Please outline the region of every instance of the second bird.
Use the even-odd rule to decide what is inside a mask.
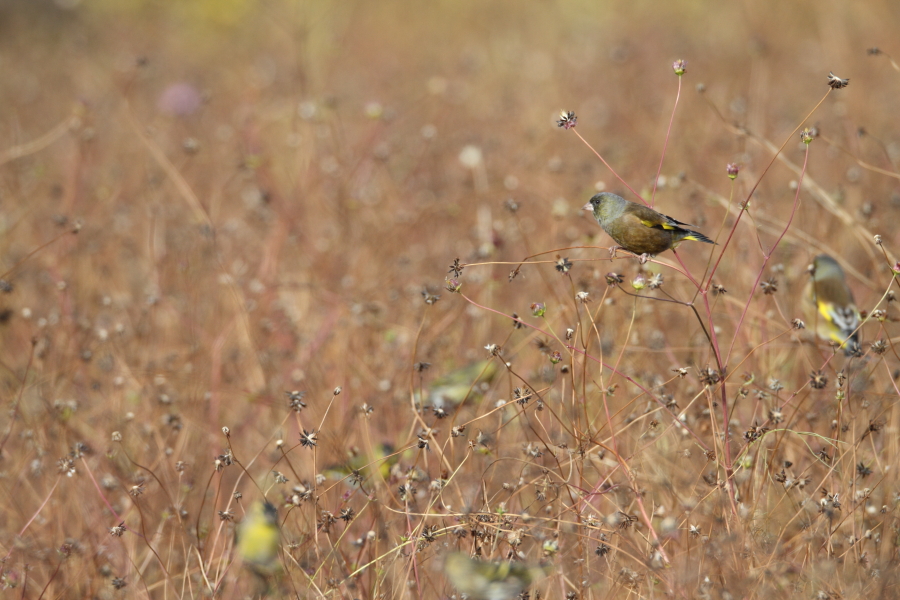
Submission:
[[[852,293],[846,281],[845,274],[837,261],[826,253],[815,257],[810,269],[810,279],[805,292],[815,325],[816,333],[820,338],[841,344],[846,355],[856,354],[860,349],[858,331],[860,324],[860,313],[855,305]]]
[[[588,203],[584,205],[583,210],[589,210],[600,225],[620,247],[643,258],[642,263],[650,255],[655,255],[675,247],[684,240],[692,240],[712,244],[716,243],[701,233],[686,228],[692,225],[675,220],[646,206],[629,201],[613,193],[603,192],[593,196]]]

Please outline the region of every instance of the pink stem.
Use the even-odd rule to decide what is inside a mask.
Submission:
[[[652,208],[655,200],[655,196],[663,162],[665,155],[676,110],[680,96],[682,82],[682,78],[679,74],[678,81],[678,88],[675,101],[669,123],[662,153],[656,177],[654,181],[653,189],[651,197],[650,206]]]

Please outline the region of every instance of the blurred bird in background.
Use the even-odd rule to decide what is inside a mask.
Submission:
[[[281,546],[281,537],[276,507],[267,501],[255,501],[248,508],[243,519],[236,529],[236,551],[243,561],[243,565],[262,578],[266,579],[280,571],[282,566],[279,556],[279,550]]]
[[[385,481],[389,481],[392,467],[399,462],[400,455],[395,453],[395,447],[388,443],[379,443],[374,446],[371,454],[363,452],[357,447],[350,448],[346,462],[334,464],[323,469],[323,474],[330,479],[335,480],[346,478],[351,485],[357,481],[352,475],[358,473],[364,480],[371,476],[371,470],[376,470]]]
[[[860,313],[855,305],[852,293],[846,281],[844,272],[836,260],[827,254],[822,254],[815,257],[809,268],[810,278],[804,294],[807,300],[807,306],[814,324],[816,333],[821,339],[833,341],[841,345],[848,356],[858,353],[860,349],[857,329],[860,324]]]
[[[425,404],[434,410],[441,410],[446,411],[456,408],[468,398],[480,397],[497,374],[499,367],[498,360],[481,360],[469,364],[436,379],[429,385],[425,393]],[[421,403],[421,399],[416,392],[416,401]]]
[[[493,563],[469,557],[466,553],[454,552],[445,557],[444,570],[451,583],[471,600],[514,600],[528,587],[548,574],[549,567],[532,566],[506,561]]]

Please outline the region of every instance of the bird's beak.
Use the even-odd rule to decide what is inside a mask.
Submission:
[[[587,202],[582,208],[581,210],[593,211],[593,205],[589,202]]]

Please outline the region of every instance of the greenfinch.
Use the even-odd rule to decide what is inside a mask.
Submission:
[[[446,411],[457,406],[470,397],[480,396],[483,391],[482,386],[486,387],[493,379],[498,371],[499,365],[497,360],[481,360],[469,364],[459,369],[453,371],[434,380],[428,388],[426,396],[428,405],[433,409]]]
[[[701,233],[686,228],[694,226],[673,219],[646,206],[629,201],[613,193],[603,192],[593,196],[581,209],[590,211],[599,224],[621,248],[641,257],[641,262],[646,262],[648,257],[676,247],[683,240],[692,240],[712,244],[716,243]],[[611,253],[615,253],[616,247],[612,247]]]
[[[250,505],[243,519],[236,529],[236,552],[242,558],[244,566],[263,578],[273,575],[282,570],[278,552],[281,545],[281,537],[276,507],[269,502],[257,501]]]
[[[808,307],[813,316],[816,334],[822,339],[833,341],[841,345],[846,355],[852,355],[859,351],[858,329],[860,324],[860,314],[854,302],[853,295],[846,281],[844,272],[836,260],[826,253],[815,257],[809,269],[810,277],[805,293],[808,303]]]
[[[377,470],[385,481],[389,480],[392,467],[399,461],[400,455],[395,453],[395,447],[388,443],[379,443],[374,446],[372,456],[362,452],[357,448],[352,448],[348,455],[347,461],[341,464],[331,465],[323,470],[323,474],[332,479],[342,479],[356,472],[360,472],[363,477],[369,476],[368,468]],[[349,483],[353,484],[353,478],[348,478]]]
[[[472,600],[512,600],[518,597],[524,590],[547,574],[548,569],[544,567],[524,565],[505,561],[494,563],[472,558],[461,552],[454,552],[445,557],[444,570],[451,583],[462,593]]]

